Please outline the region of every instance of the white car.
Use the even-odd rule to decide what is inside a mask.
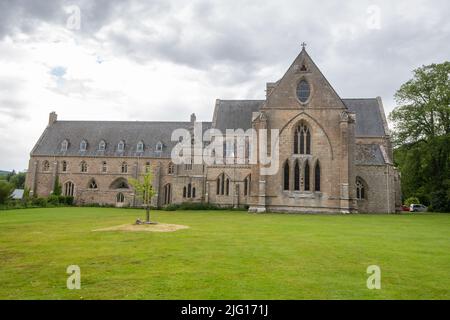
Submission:
[[[411,204],[410,207],[410,212],[425,212],[427,211],[427,207],[421,204]]]

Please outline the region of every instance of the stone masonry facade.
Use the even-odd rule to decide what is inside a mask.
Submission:
[[[304,49],[303,49],[280,80],[266,85],[266,100],[216,100],[212,122],[201,122],[203,130],[218,129],[225,133],[226,129],[256,129],[258,141],[262,139],[259,129],[268,129],[267,141],[271,141],[270,130],[279,129],[279,164],[277,173],[264,175],[262,162],[237,164],[174,164],[170,154],[177,141],[171,141],[171,132],[180,127],[192,132],[197,123],[194,113],[187,122],[59,121],[55,113],[50,114],[48,125],[31,152],[26,184],[32,195],[47,196],[51,194],[58,179],[65,195],[73,195],[77,204],[95,203],[122,206],[140,206],[140,201],[128,182],[129,178],[139,178],[149,170],[154,174],[153,186],[157,192],[151,203],[157,207],[188,202],[208,203],[230,207],[247,207],[250,212],[304,212],[315,213],[394,212],[400,208],[400,177],[393,163],[393,153],[381,98],[341,99]]]

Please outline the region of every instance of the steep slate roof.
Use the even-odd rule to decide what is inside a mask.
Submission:
[[[252,113],[258,111],[262,105],[266,100],[217,100],[214,112],[213,119],[213,127],[219,129],[225,134],[225,129],[242,129],[246,130],[252,127]]]
[[[217,100],[214,112],[213,123],[213,127],[225,132],[225,129],[236,129],[241,128],[245,130],[251,128],[252,112],[257,112],[266,100]],[[366,99],[342,99],[347,108],[352,112],[356,114],[356,123],[355,134],[360,137],[367,136],[385,136],[384,115],[377,98],[368,98]]]
[[[355,144],[355,164],[360,165],[385,165],[385,160],[379,145],[377,144]]]
[[[355,136],[383,136],[388,133],[385,130],[385,118],[384,112],[381,107],[377,98],[370,98],[366,99],[341,99],[347,107],[349,111],[356,114],[356,121]]]
[[[192,127],[192,122],[173,122],[109,121],[57,121],[47,127],[31,153],[33,155],[56,155],[79,156],[135,156],[158,157],[170,157],[171,150],[177,142],[171,142],[171,135],[174,130],[180,128],[188,129]],[[87,141],[88,144],[86,152],[80,152],[80,144],[83,139]],[[125,147],[124,152],[117,152],[117,145],[122,139],[125,143]],[[66,139],[70,142],[67,151],[61,152],[61,144]],[[139,141],[143,141],[144,145],[144,152],[137,153],[136,148]],[[101,140],[106,141],[106,151],[99,151],[98,146]],[[203,122],[203,132],[211,127],[211,122]],[[159,141],[163,144],[163,148],[162,152],[156,151],[156,146]]]

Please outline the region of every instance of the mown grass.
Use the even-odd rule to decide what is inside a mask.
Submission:
[[[160,222],[188,225],[189,229],[168,233],[138,232],[91,232],[95,229],[133,222],[139,216],[145,216],[143,211],[131,209],[95,208],[42,208],[0,212],[0,299],[450,299],[450,214],[368,215],[316,215],[254,214],[226,211],[199,211],[153,212],[154,219]],[[66,289],[66,267],[77,264],[81,269],[81,290]],[[381,290],[368,290],[366,268],[370,265],[378,265],[381,269]]]

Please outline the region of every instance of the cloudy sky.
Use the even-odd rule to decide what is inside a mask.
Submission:
[[[47,124],[49,112],[56,111],[60,120],[187,120],[190,113],[195,112],[199,120],[211,120],[215,99],[264,99],[265,83],[279,79],[299,52],[303,41],[308,42],[307,51],[342,98],[382,96],[387,113],[394,107],[393,95],[400,85],[411,77],[411,71],[421,65],[450,60],[450,4],[448,0],[424,1],[308,1],[296,0],[216,1],[208,0],[188,1],[50,0],[0,0],[0,170],[26,170],[30,150]]]

